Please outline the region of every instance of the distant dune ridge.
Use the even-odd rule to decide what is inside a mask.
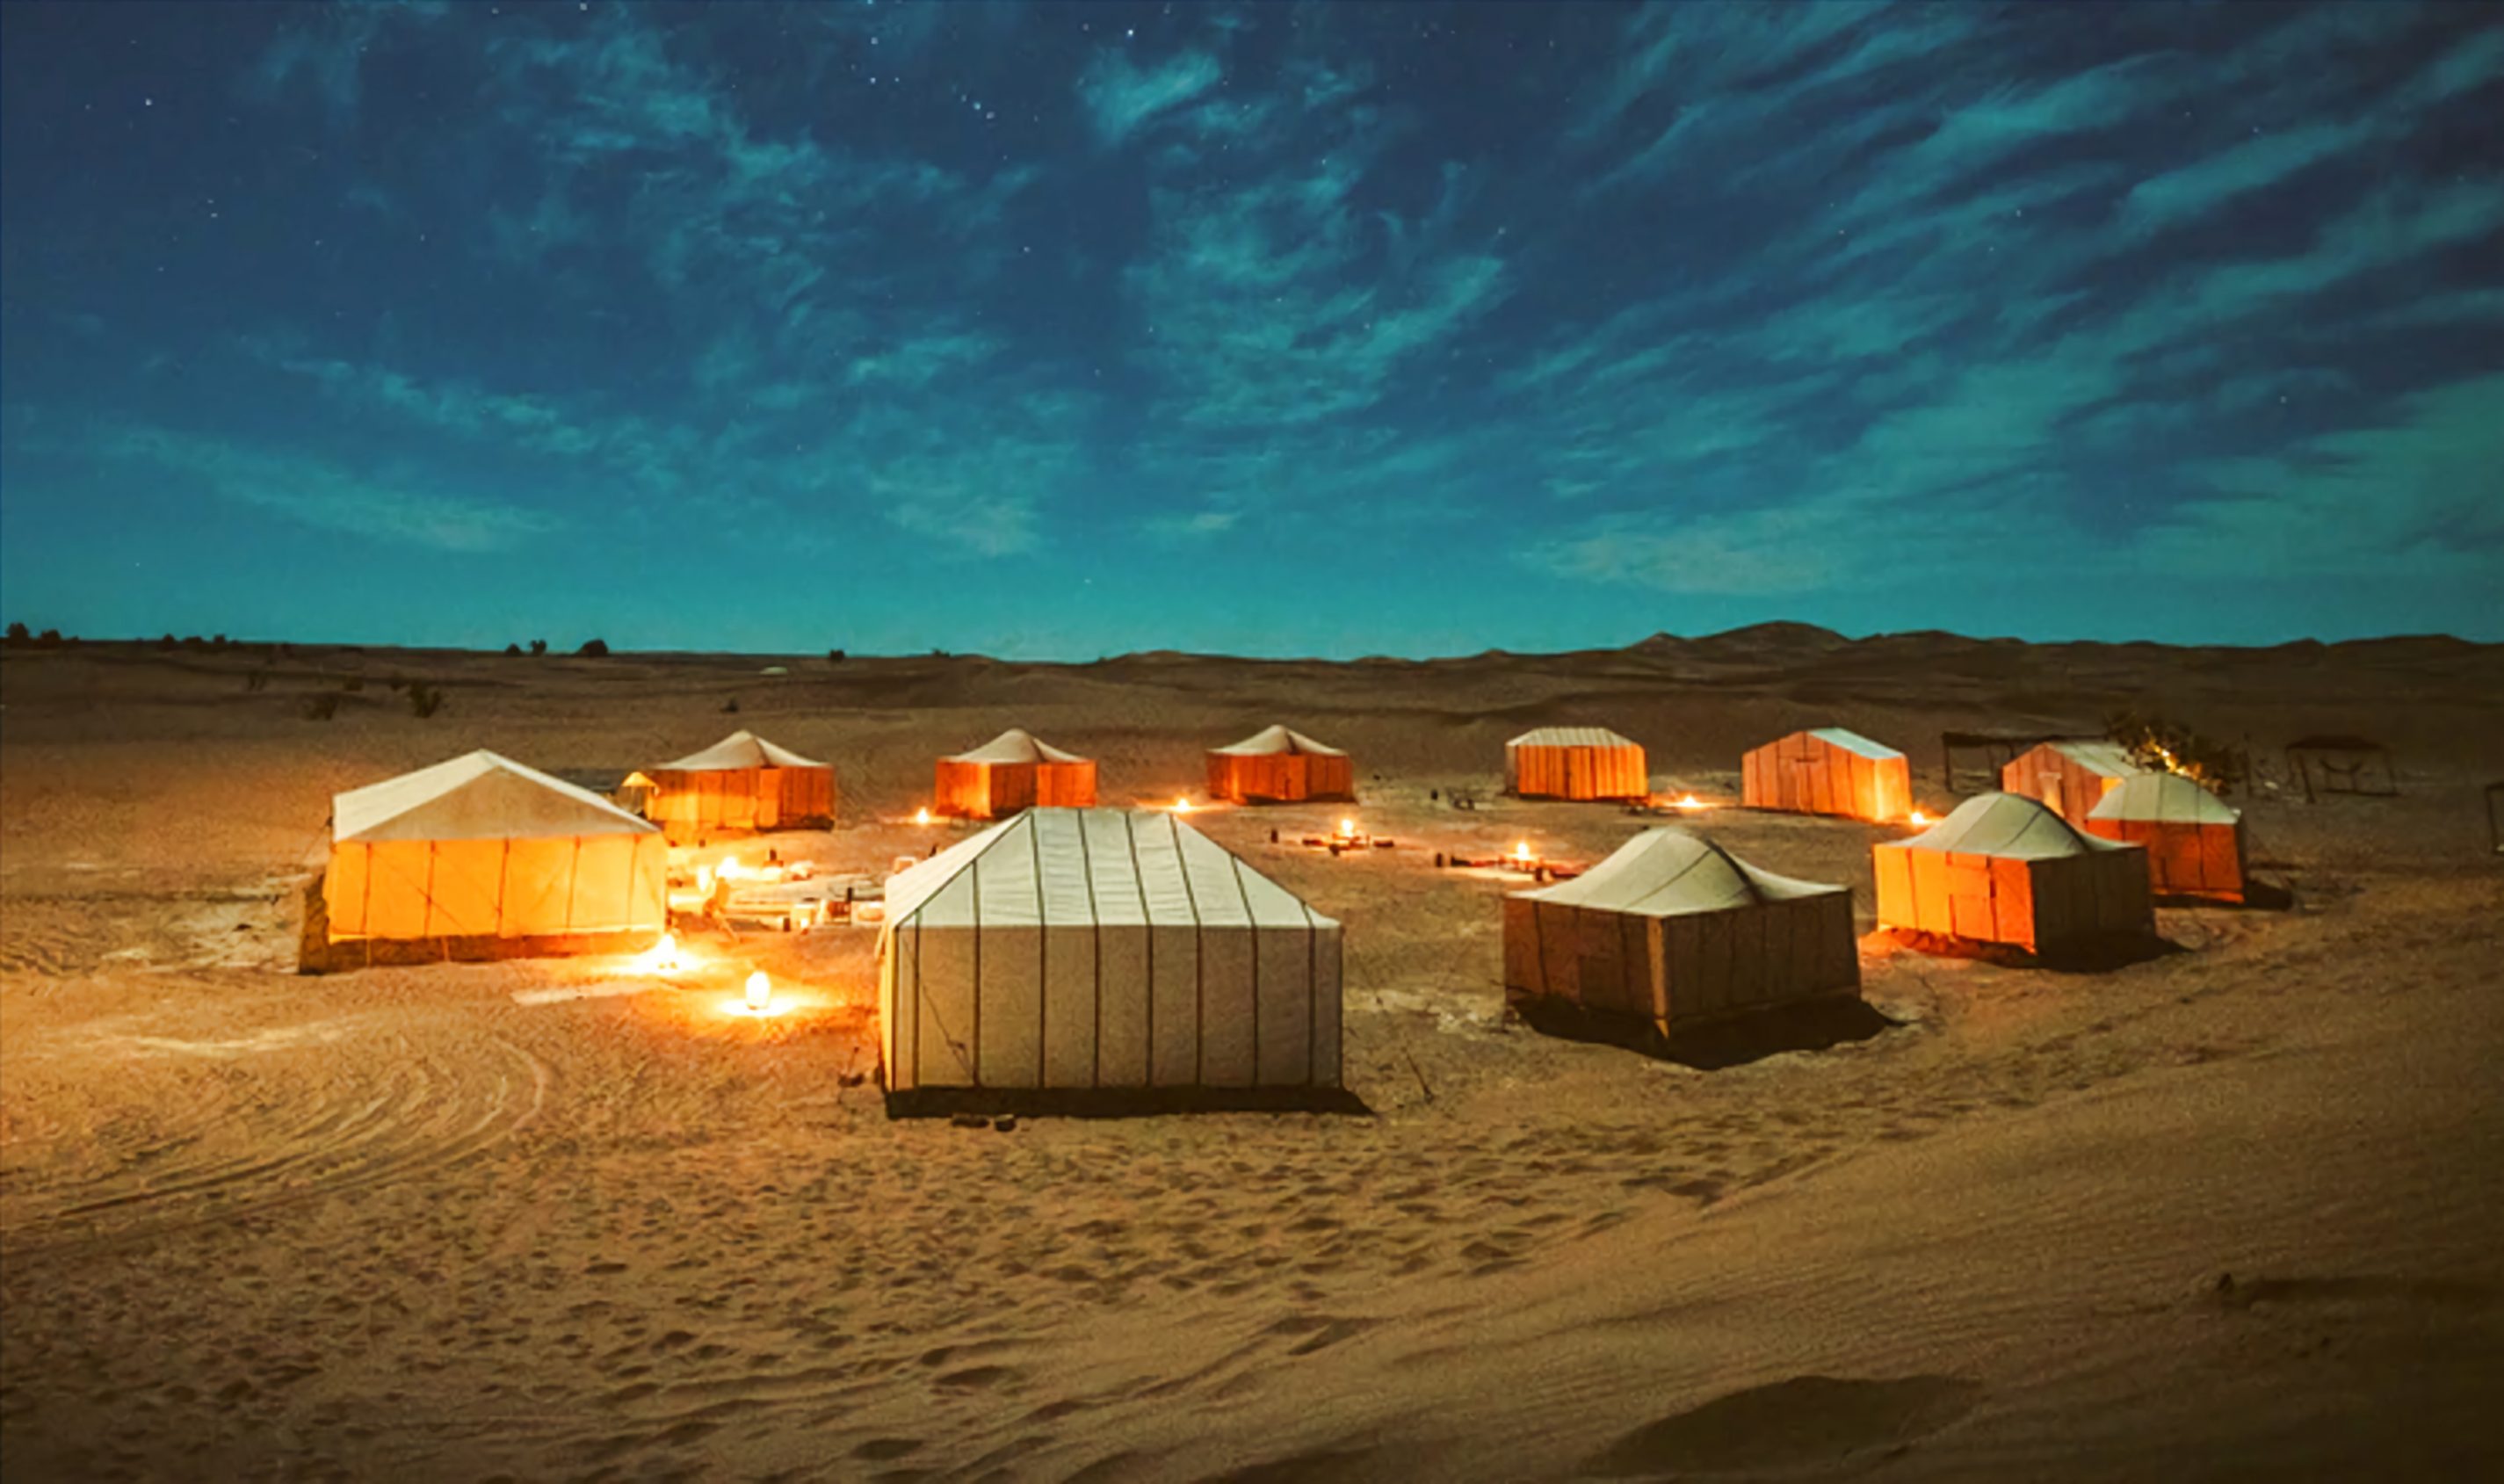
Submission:
[[[2504,1473],[2492,1399],[2504,1368],[2504,1103],[2495,1098],[2504,879],[2487,847],[2481,790],[2504,770],[2504,647],[2432,638],[2249,648],[2029,643],[1771,626],[1562,655],[1332,662],[1141,654],[1072,666],[953,657],[527,656],[293,644],[285,655],[93,643],[0,657],[0,1472],[11,1478],[788,1476],[1164,1480],[2477,1478]],[[834,826],[737,844],[872,875],[967,833],[913,823],[940,756],[1018,726],[1096,761],[1102,805],[1164,807],[1204,785],[1207,750],[1283,723],[1351,754],[1357,802],[1201,810],[1191,825],[1342,926],[1344,1084],[1356,1110],[985,1123],[889,1120],[879,1093],[874,934],[688,934],[689,969],[666,980],[607,957],[293,973],[302,883],[328,850],[330,796],[484,747],[562,777],[648,768],[713,744],[737,724],[838,770]],[[1504,1018],[1501,903],[1522,880],[1433,868],[1433,852],[1597,862],[1656,817],[1496,797],[1507,740],[1543,726],[1604,726],[1643,745],[1654,792],[1735,801],[1745,750],[1808,728],[1843,728],[1907,754],[1915,803],[1940,812],[1943,730],[2091,736],[2125,707],[2251,747],[2263,786],[2241,796],[2248,869],[2292,899],[2287,911],[2159,905],[2169,953],[2091,973],[1922,954],[1872,932],[1872,849],[1902,826],[1716,807],[1676,820],[1769,873],[1849,887],[1872,1035],[1742,1044],[1684,1063],[1534,1032]],[[2392,748],[2399,796],[2304,803],[2274,759],[2291,739],[2362,732]],[[1294,843],[1350,816],[1400,848],[1333,854]],[[733,1015],[749,969],[769,974],[782,1014]],[[419,717],[393,677],[438,686],[443,707]]]

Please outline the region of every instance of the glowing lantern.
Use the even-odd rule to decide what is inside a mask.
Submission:
[[[925,827],[931,823],[931,815],[928,808],[924,807],[918,810],[914,821],[915,825]]]
[[[1688,793],[1676,802],[1676,807],[1682,811],[1692,811],[1706,808],[1692,793]]]
[[[713,874],[710,867],[698,866],[696,872],[697,890],[702,894],[710,897],[713,884]]]
[[[1517,844],[1513,852],[1514,861],[1525,864],[1531,863],[1534,859],[1529,844],[1525,841]]]
[[[1193,811],[1194,806],[1188,798],[1177,799],[1173,809],[1176,813],[1188,814]]]
[[[677,939],[673,933],[665,933],[655,951],[655,968],[662,973],[674,972],[678,966]]]
[[[1357,832],[1357,821],[1352,818],[1342,818],[1339,824],[1339,834],[1344,838],[1353,838]]]
[[[1907,816],[1907,824],[1918,827],[1927,826],[1934,821],[1923,810],[1913,809]]]
[[[745,994],[747,1007],[751,1013],[762,1014],[768,1009],[771,1001],[771,986],[769,978],[762,970],[751,972],[746,983]]]

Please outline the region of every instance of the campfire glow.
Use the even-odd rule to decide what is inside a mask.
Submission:
[[[696,882],[699,893],[707,896],[711,895],[713,884],[713,873],[710,867],[701,865],[696,868]]]
[[[1907,823],[1915,827],[1927,826],[1934,821],[1927,812],[1919,809],[1913,809],[1907,816]]]
[[[1517,843],[1513,853],[1513,857],[1517,863],[1528,864],[1534,862],[1535,858],[1527,840]]]
[[[918,810],[914,818],[914,822],[917,826],[927,827],[931,822],[931,814],[928,808],[924,807]]]
[[[1691,792],[1675,801],[1675,807],[1682,811],[1700,811],[1709,807],[1699,800]]]
[[[1339,833],[1341,838],[1352,839],[1357,835],[1357,822],[1352,816],[1339,820]]]
[[[1187,814],[1193,811],[1195,807],[1190,799],[1186,797],[1177,800],[1173,806],[1173,811],[1179,814]]]
[[[746,983],[745,991],[746,1005],[749,1012],[760,1015],[765,1013],[771,1005],[772,997],[771,981],[762,970],[750,973]]]
[[[675,934],[665,933],[658,944],[636,960],[635,969],[638,973],[667,976],[685,968]]]

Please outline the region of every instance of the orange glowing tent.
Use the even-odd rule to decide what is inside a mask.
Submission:
[[[647,771],[650,790],[645,801],[645,816],[660,825],[673,843],[683,843],[718,833],[773,830],[831,822],[834,809],[834,782],[832,767],[782,748],[743,729],[706,749]]]
[[[1353,771],[1350,755],[1281,725],[1272,725],[1235,744],[1211,749],[1207,755],[1207,791],[1213,798],[1240,803],[1269,803],[1352,798]]]
[[[484,750],[334,797],[333,845],[321,890],[329,944],[425,941],[451,958],[569,950],[617,951],[620,939],[649,941],[666,927],[667,845],[660,831],[588,791]]]
[[[2095,836],[2144,846],[2153,888],[2157,893],[2239,902],[2245,898],[2242,814],[2193,779],[2166,773],[2142,773],[2125,779],[2103,798],[2086,818],[2085,828]]]
[[[2106,793],[2127,777],[2144,771],[2119,743],[2097,740],[2045,742],[2017,756],[2000,769],[2000,789],[2038,801],[2071,823],[2082,823]]]
[[[2149,877],[2144,849],[2081,833],[2037,800],[2011,793],[1988,793],[1966,801],[1922,835],[1874,846],[1878,925],[1985,942],[2010,944],[2040,953],[2109,938],[2150,935],[2154,929]]]
[[[937,761],[934,808],[942,814],[975,818],[998,818],[1034,806],[1093,808],[1096,797],[1096,763],[1043,742],[1022,729],[1013,728],[980,747]]]
[[[1644,748],[1609,729],[1593,727],[1549,727],[1533,730],[1506,743],[1506,791],[1520,797],[1581,801],[1648,798],[1651,788]]]
[[[1676,1026],[1741,1016],[1785,1004],[1859,993],[1861,983],[1851,888],[1797,880],[1757,869],[1688,830],[1662,827],[1642,832],[1586,874],[1556,885],[1510,895],[1504,901],[1503,939],[1508,1001],[1526,1008],[1556,1000],[1597,1017],[1649,1023],[1666,1038]]]
[[[1911,811],[1910,767],[1904,754],[1842,728],[1825,728],[1795,733],[1744,753],[1742,803],[1749,807],[1884,821],[1903,818]]]

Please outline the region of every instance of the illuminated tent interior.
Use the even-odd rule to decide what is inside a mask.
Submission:
[[[660,825],[673,843],[685,843],[716,833],[761,831],[831,822],[834,807],[833,770],[827,765],[792,752],[743,729],[701,751],[647,771],[650,789],[645,801],[645,816]]]
[[[1803,881],[1759,870],[1686,829],[1647,829],[1582,877],[1504,899],[1503,939],[1508,1001],[1521,1007],[1553,999],[1604,1018],[1648,1021],[1665,1038],[1680,1024],[1725,1018],[1784,1004],[1859,993],[1861,980],[1850,888]]]
[[[1550,727],[1534,730],[1509,742],[1506,750],[1506,791],[1519,797],[1585,801],[1645,798],[1651,792],[1644,748],[1611,730],[1593,727]]]
[[[2159,895],[2181,895],[2240,903],[2246,897],[2242,814],[2191,778],[2153,771],[2125,778],[2103,798],[2086,818],[2084,829],[2101,838],[2139,846],[2145,850],[2152,887]]]
[[[880,947],[881,1046],[890,1093],[931,1088],[1088,1089],[1336,1087],[1340,1084],[1340,926],[1169,813],[1040,808],[988,829],[889,879]]]
[[[2001,790],[2039,801],[2069,821],[2083,822],[2108,791],[2127,777],[2143,771],[2123,746],[2105,740],[2051,741],[2031,748],[2001,767]]]
[[[1352,798],[1353,794],[1353,760],[1344,752],[1279,724],[1270,726],[1235,744],[1211,749],[1207,756],[1207,791],[1213,798],[1239,803],[1263,803]]]
[[[939,813],[975,818],[1000,818],[1031,807],[1093,808],[1096,798],[1096,766],[1094,761],[1044,743],[1023,729],[1013,728],[980,747],[937,761],[934,805]]]
[[[550,950],[551,941],[658,935],[666,925],[667,845],[659,829],[585,790],[483,749],[405,776],[335,796],[332,813],[333,844],[323,886],[328,940],[468,940],[473,952]],[[614,951],[615,943],[594,943],[585,948]]]
[[[1794,733],[1743,754],[1742,802],[1748,807],[1883,821],[1905,818],[1912,806],[1909,763],[1904,754],[1842,728],[1826,728]]]
[[[1971,798],[1921,835],[1873,847],[1879,925],[1983,942],[2009,944],[2041,952],[2116,937],[2144,936],[2154,932],[2150,880],[2143,849],[2084,834],[2033,798],[2002,791]]]

